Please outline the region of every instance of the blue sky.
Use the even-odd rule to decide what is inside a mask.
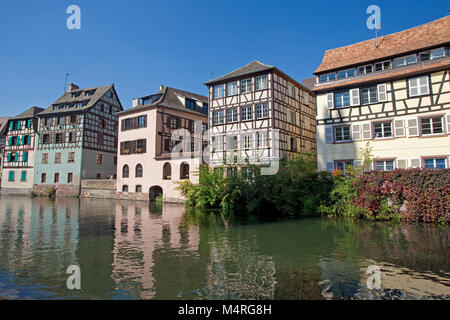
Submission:
[[[84,87],[114,83],[124,108],[131,108],[131,99],[156,92],[162,84],[206,95],[207,90],[203,83],[211,78],[212,72],[217,77],[255,60],[278,67],[298,81],[310,77],[320,62],[325,50],[369,39],[374,36],[374,31],[366,29],[366,8],[372,4],[380,5],[382,25],[381,35],[399,31],[446,16],[450,7],[447,0],[414,1],[410,0],[382,1],[286,1],[246,0],[210,1],[190,0],[180,1],[124,0],[44,0],[38,1],[2,0],[0,4],[0,116],[13,116],[34,105],[46,108],[62,94],[64,87],[64,74],[70,73],[69,81]],[[68,30],[66,8],[73,3],[81,7],[81,30]]]

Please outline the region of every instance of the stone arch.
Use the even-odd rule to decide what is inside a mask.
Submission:
[[[158,197],[163,195],[163,191],[162,187],[158,186],[151,186],[149,190],[149,200],[151,201],[155,201]]]
[[[185,162],[182,162],[180,166],[180,180],[187,179],[189,179],[189,164]]]

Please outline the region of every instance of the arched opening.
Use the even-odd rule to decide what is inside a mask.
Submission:
[[[129,176],[129,169],[128,165],[124,165],[122,171],[122,177],[124,178],[128,178]]]
[[[163,179],[166,180],[171,180],[171,167],[170,163],[166,162],[163,167]]]
[[[157,198],[162,196],[163,194],[163,189],[159,186],[152,186],[149,190],[149,200],[151,201],[155,201]]]
[[[136,166],[135,173],[135,177],[142,177],[143,175],[143,168],[141,164],[137,164]]]
[[[189,164],[184,162],[180,165],[180,179],[189,179]]]
[[[123,185],[122,190],[122,192],[128,192],[128,185]]]
[[[135,192],[139,194],[142,193],[142,186],[140,185],[136,185]]]

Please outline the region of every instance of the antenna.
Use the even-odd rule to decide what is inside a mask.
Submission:
[[[378,33],[381,29],[381,26],[384,24],[382,23],[381,22],[380,27],[378,30],[375,26],[375,34],[376,44],[376,48],[378,48],[380,44],[381,44],[384,39],[384,38],[382,39],[380,43],[378,43]]]
[[[66,72],[65,77],[64,92],[66,92],[68,78],[70,75],[71,74],[67,73]]]

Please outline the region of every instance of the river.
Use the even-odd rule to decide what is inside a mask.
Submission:
[[[224,216],[216,212],[186,208],[182,205],[168,204],[159,205],[140,202],[96,199],[60,198],[54,199],[1,195],[0,200],[0,297],[8,299],[386,299],[394,298],[409,299],[450,299],[450,227],[441,225],[388,223],[333,219],[295,219],[261,220],[254,217],[240,218]],[[69,290],[67,284],[69,266],[79,266],[82,288]],[[375,273],[365,273],[370,265],[379,269],[380,288],[367,289],[367,279]]]

